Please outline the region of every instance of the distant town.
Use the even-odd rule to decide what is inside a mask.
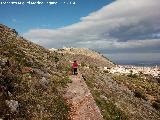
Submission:
[[[105,67],[104,66],[104,70],[108,70],[109,73],[113,73],[126,74],[132,74],[141,75],[139,74],[151,75],[151,76],[160,78],[160,66],[146,67],[139,66],[127,65],[116,65],[116,67],[109,68]]]

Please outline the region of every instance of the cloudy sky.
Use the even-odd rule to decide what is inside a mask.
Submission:
[[[44,9],[44,14],[39,14],[40,16],[32,20],[30,17],[30,21],[27,28],[27,23],[25,23],[24,27],[19,27],[17,28],[24,37],[32,41],[48,48],[76,47],[83,47],[92,49],[96,50],[100,52],[112,60],[113,62],[121,64],[127,64],[136,63],[143,64],[156,63],[160,63],[160,4],[160,0],[107,0],[94,0],[95,2],[88,0],[79,0],[73,5],[58,5],[53,8],[45,7],[46,10],[51,9],[55,9],[48,13]],[[15,28],[18,23],[23,25],[20,20],[16,16],[12,18],[12,24],[6,23]],[[39,7],[32,9],[37,11],[41,8]],[[51,19],[48,22],[44,19]],[[34,11],[31,16],[34,16]]]

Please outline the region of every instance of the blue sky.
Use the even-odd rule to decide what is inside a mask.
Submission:
[[[75,2],[75,4],[65,4],[70,2],[73,3],[74,1],[64,0],[57,0],[58,4],[56,5],[43,4],[41,5],[9,5],[0,5],[0,23],[4,24],[12,28],[15,28],[22,36],[31,41],[47,48],[77,47],[83,47],[93,49],[99,51],[107,57],[113,61],[119,64],[125,63],[129,64],[134,63],[146,64],[155,63],[160,63],[160,0],[93,0],[75,0]],[[49,0],[52,1],[57,1],[55,0]]]
[[[113,0],[65,0],[39,0],[45,2],[41,5],[35,4],[37,5],[32,5],[27,3],[29,0],[20,0],[26,3],[24,5],[15,5],[17,4],[12,5],[11,3],[7,4],[0,4],[0,22],[3,24],[8,25],[8,26],[16,29],[19,33],[23,33],[30,29],[39,28],[46,28],[44,29],[53,28],[58,28],[66,26],[74,23],[79,22],[81,17],[86,16],[90,13],[99,9],[103,6],[113,1]],[[54,5],[50,5],[46,3],[52,1],[58,2],[58,4]],[[18,1],[18,0],[3,0],[1,1],[8,2]],[[38,0],[30,0],[30,1],[34,2],[37,2]],[[75,4],[72,3],[76,2],[75,3]]]

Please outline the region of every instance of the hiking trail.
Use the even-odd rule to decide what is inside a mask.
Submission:
[[[71,120],[103,120],[103,116],[101,115],[100,111],[93,98],[91,93],[81,75],[82,74],[77,74],[79,75],[71,75],[70,78],[72,81],[72,83],[69,83],[67,88],[65,88],[65,92],[64,96],[67,101],[70,106],[71,104],[71,110],[70,114]]]

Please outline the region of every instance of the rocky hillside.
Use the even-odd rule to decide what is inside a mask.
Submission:
[[[160,114],[159,107],[160,109],[159,103],[160,87],[158,83],[150,83],[141,79],[137,78],[133,78],[125,76],[118,76],[114,74],[107,73],[103,71],[97,70],[96,68],[92,69],[86,68],[82,68],[84,69],[80,71],[83,75],[83,77],[91,91],[91,92],[97,103],[97,104],[101,110],[103,116],[105,120],[159,120],[160,118]],[[151,86],[146,86],[149,85]]]
[[[53,53],[46,49],[38,45],[32,43],[19,36],[17,32],[13,29],[11,29],[1,24],[0,25],[0,119],[8,120],[17,119],[42,120],[40,119],[63,120],[68,120],[68,114],[69,108],[62,95],[61,89],[65,86],[69,79],[65,71],[62,66],[58,62],[58,58],[62,57],[55,52]]]
[[[72,82],[70,78],[71,72],[71,61],[77,60],[79,64],[78,72],[81,79],[85,81],[93,96],[105,120],[160,120],[160,88],[159,83],[155,82],[151,80],[146,80],[137,76],[127,76],[112,74],[102,68],[106,67],[110,68],[116,65],[102,55],[94,51],[88,49],[80,48],[76,48],[54,49],[48,50],[38,45],[32,43],[19,36],[17,32],[13,29],[11,29],[3,25],[0,25],[0,119],[9,120],[16,119],[43,120],[41,119],[52,120],[65,120],[70,119],[70,110],[71,106],[69,106],[66,99],[62,97],[64,93],[64,88],[67,88],[67,83]],[[86,102],[82,100],[83,104]]]
[[[66,69],[68,65],[69,67],[69,61],[77,60],[81,65],[79,68],[79,75],[80,73],[88,86],[96,102],[100,109],[104,119],[107,120],[159,120],[160,118],[160,88],[159,83],[148,79],[144,79],[140,77],[142,76],[129,75],[127,76],[108,73],[108,71],[104,70],[103,67],[107,67],[110,68],[114,66],[114,64],[110,61],[94,51],[82,48],[66,48],[64,49],[52,49],[52,51],[60,53],[64,56],[62,60],[66,62]]]
[[[109,67],[109,68],[114,66],[116,65],[112,63],[109,59],[105,57],[101,54],[95,51],[85,48],[72,48],[56,49],[52,49],[54,48],[50,49],[51,51],[63,54],[65,59],[64,61],[69,61],[67,62],[71,61],[74,62],[72,61],[76,60],[82,65],[80,66],[95,67]]]

